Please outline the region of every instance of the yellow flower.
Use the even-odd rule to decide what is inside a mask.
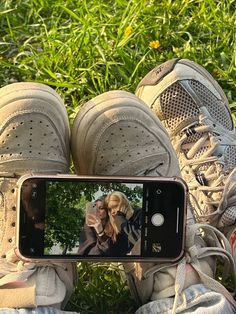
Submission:
[[[156,49],[158,49],[160,46],[160,42],[158,40],[154,40],[154,41],[149,42],[149,47]]]
[[[127,37],[131,36],[130,35],[133,31],[133,29],[131,25],[127,26],[124,32],[124,36]]]

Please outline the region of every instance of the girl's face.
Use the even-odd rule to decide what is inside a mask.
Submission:
[[[115,216],[119,210],[119,206],[120,204],[118,200],[119,199],[115,199],[111,197],[108,203],[109,213],[110,211],[111,216]]]
[[[104,203],[101,201],[97,201],[96,204],[97,210],[97,214],[98,218],[102,219],[101,220],[106,218],[107,217],[107,213],[105,207],[104,208]]]

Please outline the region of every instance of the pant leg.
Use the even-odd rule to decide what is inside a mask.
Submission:
[[[190,287],[184,290],[179,298],[177,308],[175,313],[181,313],[188,314],[192,313],[197,314],[235,314],[236,310],[229,302],[224,296],[211,290],[207,288],[202,284],[197,284]],[[166,298],[164,299],[158,300],[150,302],[144,305],[137,310],[135,314],[168,314],[172,313],[174,298]]]
[[[0,309],[0,314],[78,314],[80,313],[59,310],[55,308],[51,307],[38,307],[34,309],[30,309],[24,308],[20,309],[4,308]]]

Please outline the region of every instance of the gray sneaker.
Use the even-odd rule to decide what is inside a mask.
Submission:
[[[146,105],[134,95],[125,91],[110,91],[94,98],[85,104],[76,116],[72,129],[71,143],[71,149],[73,160],[77,173],[81,174],[126,175],[153,175],[172,176],[180,174],[177,159],[170,142],[167,133],[155,115]]]
[[[72,137],[71,150],[75,168],[78,174],[117,175],[135,176],[139,175],[156,176],[167,176],[180,175],[179,166],[167,133],[157,117],[142,100],[130,93],[123,91],[110,91],[94,98],[83,106],[76,116],[72,129]],[[235,273],[235,266],[231,256],[229,243],[223,235],[214,227],[207,225],[198,225],[194,223],[190,206],[188,206],[186,236],[186,253],[182,260],[173,264],[167,263],[125,263],[124,267],[131,292],[137,303],[144,304],[151,300],[156,300],[170,297],[174,299],[173,313],[174,313],[183,290],[191,285],[202,283],[212,290],[220,292],[236,307],[234,300],[227,290],[214,279],[215,267],[215,255],[221,256],[226,266],[230,266],[233,274]],[[201,235],[204,229],[204,236]]]
[[[69,158],[69,132],[67,112],[61,99],[55,91],[46,85],[35,83],[14,83],[6,86],[0,89],[0,175],[21,174],[31,170],[49,173],[56,172],[68,172]]]
[[[15,254],[16,240],[17,212],[16,207],[17,181],[20,175],[30,171],[44,173],[67,173],[69,168],[69,126],[67,113],[62,100],[54,90],[42,84],[34,83],[15,83],[0,89],[0,289],[0,308],[11,307],[9,308],[34,307],[40,305],[54,305],[58,307],[66,302],[72,292],[75,276],[74,265],[70,263],[51,263],[47,262],[33,263],[23,263]]]
[[[236,222],[236,203],[234,195],[236,191],[236,135],[227,99],[222,89],[209,73],[199,65],[191,61],[183,59],[174,59],[155,68],[147,74],[137,87],[136,93],[157,115],[167,130],[178,157],[182,175],[190,188],[191,201],[197,221],[209,223],[219,228],[225,228],[225,234],[229,229],[233,230]],[[232,239],[236,237],[234,232]]]

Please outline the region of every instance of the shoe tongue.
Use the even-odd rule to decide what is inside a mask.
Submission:
[[[200,124],[195,124],[190,127],[188,126],[187,128],[183,129],[181,133],[187,135],[187,137],[183,144],[186,148],[182,149],[186,156],[187,154],[192,147],[191,143],[192,144],[196,143],[202,136],[202,134],[201,133],[197,133],[195,130],[196,127],[200,126]],[[196,153],[193,157],[193,159],[197,159],[203,155],[209,148],[210,146],[205,143]]]
[[[223,167],[225,171],[225,167],[220,163],[218,163],[214,161],[208,162],[201,164],[200,162],[201,157],[211,148],[210,143],[208,139],[195,154],[191,159],[195,160],[199,159],[199,166],[194,170],[197,180],[199,176],[200,177],[205,177],[205,173],[209,168],[210,167],[214,167],[214,172],[218,174],[219,175],[222,173]],[[183,151],[186,157],[192,147],[196,142],[202,138],[203,134],[195,131],[196,126],[197,127],[202,125],[198,123],[194,125],[192,125],[189,129],[189,127],[183,130],[184,133],[187,134],[187,139],[184,141],[183,146]],[[198,182],[201,183],[199,184],[211,186],[212,182],[210,182],[206,177],[207,183]]]
[[[201,158],[210,148],[210,141],[206,141],[201,147],[195,154],[192,158],[194,160],[199,160],[199,165],[196,166],[194,170],[195,177],[199,184],[203,186],[210,186],[208,187],[214,186],[215,182],[215,176],[212,178],[209,177],[209,169],[211,174],[216,174],[219,177],[222,173],[224,166],[220,163],[213,161],[207,162],[201,164]],[[182,131],[187,134],[187,138],[183,144],[183,151],[186,157],[192,147],[197,141],[201,139],[202,134],[195,131],[196,126],[197,127],[202,125],[198,123],[189,128]],[[211,201],[220,202],[222,195],[222,191],[212,193],[210,197]],[[222,184],[223,186],[223,181]]]

